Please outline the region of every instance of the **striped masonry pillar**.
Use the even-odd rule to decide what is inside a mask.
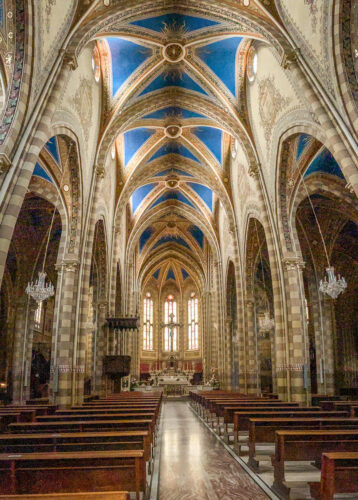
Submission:
[[[106,301],[98,303],[97,308],[97,317],[96,340],[96,346],[94,360],[95,358],[94,381],[93,392],[101,397],[105,397],[106,387],[106,378],[103,374],[103,359],[106,353],[106,337],[108,329],[106,321],[107,315],[107,309],[108,305]]]
[[[34,314],[38,304],[26,295],[25,295],[18,300],[16,305],[13,352],[12,375],[13,393],[12,395],[14,404],[25,404],[26,400],[30,398],[30,390],[31,368],[34,319]]]
[[[72,380],[73,372],[77,367],[73,365],[74,347],[74,343],[73,339],[75,326],[75,318],[77,299],[77,287],[79,267],[78,260],[64,259],[62,263],[58,266],[58,274],[56,299],[55,306],[54,327],[52,339],[51,362],[50,387],[50,401],[62,407],[67,407],[71,405],[72,391]]]
[[[257,337],[255,325],[255,309],[254,311],[255,303],[252,297],[245,300],[246,308],[246,316],[247,328],[246,337],[247,341],[246,346],[246,368],[245,366],[247,381],[247,394],[256,394],[258,391],[258,372],[257,349],[256,343],[257,341]]]
[[[305,263],[300,259],[295,257],[283,259],[285,270],[286,292],[288,316],[288,335],[289,341],[290,361],[285,365],[277,368],[285,371],[290,370],[290,388],[292,401],[303,402],[310,401],[310,387],[308,341],[308,336],[307,327],[305,319],[304,294],[302,274],[302,269]],[[306,378],[304,380],[305,367],[306,367]]]

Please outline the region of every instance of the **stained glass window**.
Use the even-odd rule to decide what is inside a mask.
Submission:
[[[153,350],[153,301],[149,292],[148,292],[144,300],[143,315],[143,350]]]
[[[178,333],[177,330],[177,326],[170,327],[169,324],[172,323],[177,323],[177,304],[173,295],[168,295],[164,305],[164,325],[165,323],[164,332],[164,351],[175,351],[178,349],[177,342]]]
[[[42,316],[43,306],[43,302],[40,302],[38,305],[37,309],[35,310],[34,319],[34,326],[36,330],[39,330],[41,326]]]
[[[199,347],[198,341],[199,333],[199,329],[198,300],[195,295],[195,293],[192,293],[190,298],[188,301],[188,350],[197,350]]]

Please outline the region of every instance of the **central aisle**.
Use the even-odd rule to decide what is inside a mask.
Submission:
[[[263,500],[268,498],[224,448],[215,437],[193,413],[186,402],[182,401],[164,402],[162,418],[162,439],[160,473],[160,500],[229,500],[233,499],[248,500]]]

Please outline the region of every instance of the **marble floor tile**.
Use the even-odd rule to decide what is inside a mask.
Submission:
[[[160,500],[263,500],[268,498],[264,492],[260,489],[242,468],[230,455],[207,428],[202,424],[189,408],[185,401],[168,401],[164,403],[162,418],[162,442],[160,472]]]

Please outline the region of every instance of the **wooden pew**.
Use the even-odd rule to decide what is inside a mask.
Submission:
[[[10,424],[16,422],[20,422],[20,412],[9,412],[1,413],[0,411],[0,432],[6,432]]]
[[[128,492],[113,491],[111,492],[100,492],[92,493],[94,492],[78,493],[63,493],[57,494],[51,493],[50,495],[46,494],[32,495],[5,495],[7,496],[0,495],[0,500],[130,500],[130,496]]]
[[[242,445],[248,445],[249,451],[249,458],[248,465],[253,471],[258,472],[259,468],[259,461],[256,457],[256,445],[266,443],[275,443],[275,432],[279,430],[326,429],[358,429],[358,418],[353,419],[349,418],[306,418],[302,417],[298,418],[294,417],[292,418],[254,418],[249,420],[249,432],[248,441],[241,441],[236,444],[236,450],[240,456]]]
[[[51,422],[14,423],[8,426],[8,430],[13,433],[26,433],[67,432],[90,432],[122,430],[149,430],[152,436],[153,432],[153,421],[150,419],[117,419],[115,420],[88,420],[57,422],[59,421]]]
[[[235,413],[240,412],[273,412],[277,411],[284,412],[291,412],[293,413],[297,411],[301,413],[310,413],[320,411],[322,410],[318,407],[298,407],[282,404],[274,406],[268,405],[244,405],[224,406],[220,408],[219,415],[218,419],[221,419],[223,424],[227,427],[228,424],[234,424],[234,417]]]
[[[271,460],[274,467],[274,482],[272,488],[275,493],[284,498],[289,498],[290,490],[285,481],[285,463],[288,461],[315,461],[318,466],[321,462],[322,453],[334,451],[343,451],[354,452],[358,451],[358,430],[335,430],[294,430],[276,431],[275,446],[275,454]]]
[[[340,452],[332,452],[330,453],[323,453],[322,458],[321,479],[320,483],[309,483],[311,495],[315,500],[333,500],[335,493],[358,493],[358,453]]]
[[[130,491],[135,491],[137,500],[140,500],[140,492],[146,493],[146,469],[142,450],[122,450],[118,451],[97,451],[93,452],[55,453],[0,454],[0,469],[2,480],[0,484],[0,494],[45,493],[62,493],[94,491],[110,491],[118,488]]]
[[[34,410],[36,411],[36,415],[41,415],[54,414],[58,407],[57,405],[8,405],[5,407],[1,407],[0,411],[2,411],[2,409],[10,410],[11,411]]]
[[[144,456],[145,460],[150,460],[151,456],[151,443],[149,431],[128,431],[106,432],[58,433],[36,434],[0,434],[0,454],[44,452],[73,451],[85,451],[115,449],[140,449],[144,451]]]
[[[321,401],[337,401],[341,400],[341,397],[339,396],[330,395],[330,396],[319,394],[312,394],[311,397],[312,405],[320,405]]]
[[[145,410],[141,412],[129,413],[127,409],[123,412],[109,413],[79,414],[74,414],[66,415],[58,414],[47,416],[42,416],[36,417],[36,422],[44,422],[42,423],[51,422],[80,421],[93,420],[107,420],[126,419],[130,420],[141,419],[155,420],[155,412],[149,412]]]
[[[249,431],[249,421],[253,418],[302,418],[324,418],[329,417],[334,418],[348,418],[347,412],[306,411],[292,409],[283,411],[279,410],[268,411],[264,410],[260,411],[250,411],[234,412],[234,443],[238,442],[239,432],[242,431]],[[11,429],[13,424],[8,428]]]
[[[211,418],[211,423],[217,421],[219,424],[220,419],[224,419],[223,422],[227,423],[232,421],[233,415],[231,415],[230,421],[225,418],[230,410],[234,410],[238,411],[245,408],[249,409],[254,408],[278,408],[282,407],[287,408],[300,408],[298,403],[289,403],[270,401],[271,402],[264,401],[266,402],[261,401],[239,402],[236,401],[232,402],[225,401],[225,402],[220,401],[218,402],[212,402],[210,410],[215,414],[216,418],[214,417]],[[320,407],[311,407],[312,410],[320,410]]]
[[[36,410],[32,409],[23,409],[25,408],[17,409],[13,409],[1,408],[0,411],[0,415],[5,415],[13,413],[20,414],[19,421],[22,422],[29,422],[34,421],[36,414]]]

